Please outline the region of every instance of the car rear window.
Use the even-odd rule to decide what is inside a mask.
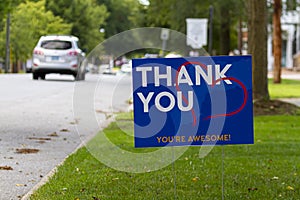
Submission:
[[[65,50],[73,48],[72,47],[72,43],[69,41],[52,40],[47,40],[49,41],[44,41],[41,43],[41,47],[45,49],[61,50]]]

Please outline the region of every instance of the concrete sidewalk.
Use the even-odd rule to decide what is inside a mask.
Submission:
[[[300,98],[286,98],[282,99],[279,99],[279,100],[293,104],[298,106],[299,108],[300,106]]]
[[[300,80],[300,72],[298,72],[290,70],[283,68],[282,71],[281,78],[284,79]],[[270,71],[268,73],[268,78],[273,78],[273,73],[274,72]]]
[[[284,79],[299,80],[300,82],[300,72],[292,71],[293,70],[288,70],[284,68],[283,67],[282,72],[281,78]],[[280,99],[280,100],[290,103],[294,104],[300,107],[300,98],[283,98],[285,99]],[[273,75],[272,71],[269,71],[268,74],[268,78],[272,78],[273,76]],[[300,86],[299,89],[300,91]]]

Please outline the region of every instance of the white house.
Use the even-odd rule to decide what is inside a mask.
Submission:
[[[284,67],[288,69],[292,69],[295,66],[294,59],[298,54],[300,58],[300,7],[296,5],[299,4],[300,6],[300,0],[282,0],[283,7],[283,11],[281,19],[282,29],[282,67]],[[268,47],[268,68],[270,71],[273,67],[274,58],[272,54],[272,30],[271,25],[267,28],[269,28]],[[294,5],[294,9],[292,10],[286,9],[288,8],[287,3],[288,1],[293,3]]]

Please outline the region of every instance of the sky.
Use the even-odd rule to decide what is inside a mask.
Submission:
[[[144,5],[149,5],[150,4],[148,0],[139,0],[140,3]]]

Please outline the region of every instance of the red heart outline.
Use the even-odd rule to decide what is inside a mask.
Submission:
[[[225,78],[221,78],[214,81],[212,87],[214,87],[217,83],[222,81],[223,80],[229,80],[237,83],[243,90],[244,97],[242,105],[237,109],[231,112],[222,114],[218,114],[209,116],[204,119],[205,120],[221,117],[225,117],[232,116],[242,111],[244,108],[247,102],[248,98],[248,94],[246,86],[239,80],[233,77],[223,77]],[[194,65],[196,64],[207,70],[207,66],[205,64],[195,61],[191,62],[187,61],[178,67],[176,75],[176,80],[175,82],[177,91],[181,91],[180,90],[178,83],[178,78],[179,72],[183,66],[186,66],[190,64]],[[197,119],[194,108],[190,111],[192,112],[193,120],[193,126],[196,126],[197,120]],[[188,103],[188,101],[184,95],[183,96],[183,100],[187,105]]]

